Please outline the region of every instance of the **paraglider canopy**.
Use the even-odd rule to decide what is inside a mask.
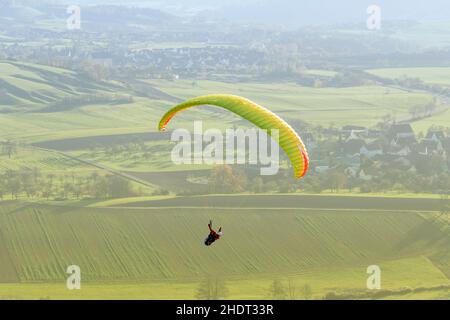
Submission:
[[[245,98],[238,96],[226,94],[213,94],[198,97],[187,100],[171,108],[160,120],[158,129],[163,132],[167,125],[174,116],[179,112],[192,107],[203,105],[211,105],[221,107],[234,113],[249,121],[261,129],[266,130],[270,136],[273,129],[278,129],[279,139],[278,143],[285,152],[290,160],[294,169],[294,174],[296,178],[301,178],[306,174],[309,164],[309,157],[305,146],[302,140],[295,130],[286,122],[277,115],[269,110]]]

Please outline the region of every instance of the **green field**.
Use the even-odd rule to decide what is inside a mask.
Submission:
[[[67,173],[67,171],[88,173],[99,170],[97,169],[61,155],[57,153],[49,152],[37,149],[26,147],[18,147],[15,154],[10,157],[5,154],[0,154],[0,172],[4,172],[7,170],[32,170],[37,168],[44,174],[50,173],[55,174]]]
[[[156,125],[152,125],[170,104],[164,100],[148,97],[133,97],[133,101],[126,103],[79,103],[68,109],[66,99],[80,99],[87,96],[95,96],[112,98],[116,95],[133,95],[133,92],[116,82],[97,82],[75,72],[63,69],[31,64],[6,61],[0,61],[0,81],[2,85],[2,94],[0,98],[0,120],[1,125],[0,132],[4,139],[8,138],[27,142],[74,137],[92,136],[106,134],[111,134],[155,131]],[[50,105],[54,107],[51,112],[41,112]]]
[[[439,212],[443,203],[436,197],[405,197],[365,196],[352,194],[348,196],[331,194],[325,195],[291,194],[236,194],[234,195],[210,195],[170,197],[159,199],[144,200],[132,202],[127,202],[122,206],[131,207],[164,208],[173,207],[187,208],[192,207],[207,208],[205,207],[230,208],[235,208],[239,210],[256,208],[267,209],[281,209],[304,208],[334,210],[370,210],[399,211],[432,212]]]
[[[123,149],[105,150],[105,145],[109,148],[123,141],[133,142],[131,134],[141,136],[155,132],[160,116],[174,103],[174,99],[181,99],[213,92],[227,92],[245,96],[275,111],[287,120],[300,120],[311,124],[327,126],[332,123],[336,125],[352,124],[373,125],[385,114],[394,112],[399,116],[408,114],[409,107],[425,105],[431,101],[432,96],[424,93],[410,93],[401,90],[376,86],[369,86],[345,88],[310,88],[291,83],[230,83],[207,81],[190,81],[142,80],[152,94],[148,97],[137,94],[119,82],[97,82],[91,79],[86,79],[74,72],[63,69],[18,62],[1,61],[0,77],[7,85],[4,89],[9,100],[3,107],[23,111],[0,113],[0,132],[2,138],[27,143],[46,142],[45,148],[71,150],[70,155],[90,160],[113,169],[136,173],[143,176],[153,173],[210,168],[206,166],[174,166],[170,160],[170,151],[173,145],[167,140],[146,142],[146,151],[134,150]],[[173,120],[173,128],[191,128],[195,120],[204,119],[203,130],[210,128],[226,129],[236,125],[248,125],[236,116],[216,108],[206,107],[184,113]],[[69,97],[79,97],[87,94],[127,94],[133,96],[133,101],[119,104],[109,103],[86,103],[66,110],[62,99]],[[61,112],[57,108],[51,112],[39,112],[44,106],[55,103],[61,106]],[[332,71],[312,70],[309,72],[332,76]],[[17,165],[5,162],[4,167]],[[52,145],[52,140],[59,140]],[[168,189],[173,189],[173,182]]]
[[[450,28],[450,23],[447,21],[420,21],[414,25],[406,27],[401,30],[397,30],[392,36],[401,40],[406,41],[415,42],[415,43],[429,47],[443,46],[446,47],[450,44],[449,40],[448,35]]]
[[[401,79],[406,77],[411,78],[417,78],[422,80],[425,84],[432,85],[437,85],[445,88],[450,86],[450,67],[418,67],[414,68],[394,68],[372,69],[366,71],[377,76],[394,80],[395,79]],[[447,127],[450,122],[450,109],[412,123],[413,128],[418,132],[426,132],[430,127],[435,126]],[[444,103],[449,103],[445,101]]]
[[[153,209],[147,208],[123,209],[40,205],[17,202],[4,202],[0,208],[0,230],[2,238],[0,280],[11,283],[0,285],[0,295],[4,298],[169,298],[194,298],[196,288],[204,278],[213,276],[225,279],[231,298],[264,298],[272,281],[279,278],[283,281],[290,279],[299,285],[307,283],[313,288],[316,299],[331,291],[364,290],[367,265],[379,264],[383,271],[383,289],[395,289],[406,287],[430,287],[450,283],[445,274],[449,275],[448,232],[429,214],[370,211],[315,211],[296,209],[267,212],[257,210],[224,210],[216,208]],[[224,226],[225,237],[211,248],[205,248],[202,242],[207,230],[205,223],[210,218]],[[83,289],[75,293],[64,288],[66,267],[74,263],[82,268]]]
[[[165,196],[149,196],[154,189],[148,188],[137,197],[109,199],[89,195],[85,198],[59,197],[59,193],[47,199],[20,194],[17,201],[8,201],[14,196],[5,193],[0,205],[0,299],[92,299],[105,298],[162,299],[166,298],[193,299],[197,289],[206,278],[216,278],[225,282],[229,292],[228,299],[269,299],[268,291],[274,280],[312,288],[312,298],[320,299],[330,292],[344,294],[365,292],[368,266],[376,263],[382,270],[382,287],[393,292],[381,298],[448,298],[448,289],[436,289],[450,284],[450,266],[448,218],[437,218],[439,198],[422,195],[355,197],[353,193],[342,197],[277,194],[185,197]],[[129,174],[174,192],[206,188],[204,184],[189,182],[195,177],[206,176],[205,166],[174,166],[170,160],[171,143],[166,139],[139,141],[147,134],[155,134],[158,121],[163,113],[178,100],[212,92],[238,94],[249,98],[276,112],[288,120],[299,120],[316,125],[374,125],[386,114],[407,115],[411,106],[423,106],[434,100],[432,95],[379,86],[367,86],[344,88],[310,88],[291,83],[235,83],[183,80],[143,80],[149,95],[138,93],[129,86],[113,81],[98,82],[64,69],[0,60],[0,79],[2,86],[0,101],[0,138],[20,143],[12,156],[0,154],[0,175],[15,170],[19,175],[39,170],[42,185],[55,177],[54,188],[73,183],[78,177],[81,181],[92,174]],[[204,119],[204,129],[214,127],[223,129],[247,124],[234,115],[208,107],[184,113],[173,120],[172,128],[191,128],[195,120]],[[84,103],[68,108],[64,101],[89,95],[112,96],[116,94],[131,95],[132,101],[121,103]],[[224,227],[225,237],[209,249],[202,244],[208,230],[206,224],[210,218]],[[82,289],[70,291],[65,286],[67,265],[80,265],[82,272]],[[333,77],[333,71],[311,70],[311,74]],[[40,147],[64,151],[54,152],[29,145],[45,141]],[[400,290],[407,287],[422,290],[406,293]],[[435,77],[444,81],[446,76],[436,71]],[[446,113],[439,119],[444,124],[448,121]],[[134,180],[132,192],[140,182]],[[304,298],[300,292],[294,298]]]
[[[272,83],[268,84],[252,83],[226,83],[210,81],[195,81],[195,85],[190,81],[148,81],[151,85],[165,92],[178,97],[185,98],[211,93],[230,93],[244,96],[276,112],[287,119],[298,119],[314,124],[328,125],[332,122],[336,125],[343,125],[351,123],[370,126],[381,120],[383,115],[395,113],[399,116],[408,114],[408,109],[414,105],[422,106],[432,101],[432,96],[424,93],[412,93],[396,89],[377,86],[368,86],[344,88],[313,88],[305,87],[292,83]]]
[[[412,126],[416,132],[427,132],[428,129],[433,126],[439,126],[445,128],[450,124],[450,109],[446,110],[446,111],[425,119],[412,123]]]
[[[393,40],[399,40],[410,45],[430,49],[440,47],[446,47],[450,45],[449,37],[448,36],[450,28],[450,22],[443,20],[438,20],[434,21],[426,19],[422,19],[419,21],[411,21],[401,27],[397,26],[384,26],[381,28],[385,31],[377,35],[384,40],[390,39]],[[350,28],[341,27],[338,32],[348,36],[356,37],[363,36],[370,38],[376,37],[371,30]]]
[[[450,67],[420,67],[418,68],[394,68],[374,69],[368,70],[368,72],[377,76],[392,79],[400,79],[405,77],[412,78],[418,78],[422,80],[427,84],[431,84],[440,85],[446,87],[450,86]]]
[[[4,61],[0,61],[0,77],[4,91],[1,97],[0,105],[9,106],[14,105],[17,107],[37,107],[57,100],[64,97],[85,93],[102,91],[105,92],[112,90],[112,86],[108,86],[106,83],[102,84],[89,83],[83,79],[75,72],[64,69],[16,62]]]
[[[0,284],[0,299],[7,299],[150,299],[154,300],[165,299],[194,299],[198,288],[203,285],[201,281],[190,280],[192,281],[174,281],[130,282],[125,283],[115,282],[92,282],[82,283],[81,290],[68,290],[64,283],[9,283]],[[289,282],[296,287],[296,294],[288,297],[292,299],[305,299],[299,288],[307,284],[312,288],[312,299],[323,299],[325,293],[337,292],[348,287],[352,290],[364,290],[367,275],[363,266],[353,268],[323,270],[313,273],[297,274],[286,276],[263,276],[256,279],[229,279],[224,282],[229,294],[226,299],[270,299],[269,289],[274,279],[282,279],[282,283],[287,287]],[[424,284],[439,284],[448,282],[426,257],[419,257],[380,263],[380,267],[386,271],[383,276],[385,288],[393,288],[413,286],[419,287]],[[446,290],[434,291],[430,290],[420,293],[386,296],[387,299],[450,299],[450,292]],[[425,274],[418,279],[416,274]],[[399,279],[398,274],[403,274]]]
[[[288,120],[301,120],[311,124],[327,126],[332,123],[336,125],[355,124],[371,126],[380,121],[383,115],[395,113],[399,117],[408,114],[408,110],[414,106],[423,106],[432,101],[432,95],[424,93],[413,93],[397,89],[378,86],[367,86],[344,88],[315,88],[303,87],[294,83],[231,83],[208,81],[179,80],[175,81],[159,80],[142,80],[141,83],[148,86],[149,96],[142,96],[118,82],[97,82],[65,69],[7,61],[0,61],[0,80],[4,84],[0,106],[3,111],[0,115],[0,133],[4,139],[8,138],[25,142],[32,142],[79,137],[150,132],[156,131],[156,125],[160,117],[169,107],[175,103],[173,99],[182,99],[198,95],[212,93],[229,93],[245,96],[269,108]],[[185,114],[173,120],[173,126],[190,128],[194,120],[205,119],[204,127],[226,128],[241,123],[239,118],[213,108],[202,108]],[[96,95],[111,97],[115,95],[132,95],[133,101],[118,104],[110,103],[87,103],[66,109],[64,99],[82,97],[88,95]],[[54,105],[52,112],[38,112],[47,105]],[[312,70],[313,73],[332,75],[330,71]]]

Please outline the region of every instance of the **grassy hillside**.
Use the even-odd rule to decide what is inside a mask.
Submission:
[[[435,126],[448,127],[448,126],[450,122],[450,110],[446,111],[438,114],[428,118],[412,123],[413,128],[418,132],[421,131],[425,133],[430,127]]]
[[[1,126],[0,131],[1,137],[29,142],[62,138],[94,136],[98,135],[155,131],[156,121],[170,103],[157,95],[158,91],[153,89],[154,93],[152,97],[144,97],[136,95],[133,90],[117,82],[95,81],[82,74],[70,70],[8,60],[0,62],[0,120]]]
[[[83,279],[91,281],[147,280],[176,279],[196,279],[212,272],[227,277],[240,277],[307,273],[329,266],[348,267],[416,255],[431,254],[437,260],[448,239],[438,224],[434,224],[418,214],[410,213],[403,214],[367,211],[363,213],[347,212],[313,212],[297,209],[261,213],[257,210],[234,211],[214,209],[135,209],[83,208],[36,205],[10,202],[1,204],[0,220],[4,257],[0,273],[6,279],[13,268],[16,272],[14,276],[23,281],[62,281],[65,277],[65,268],[71,264],[77,264],[83,269]],[[210,219],[224,226],[225,238],[212,248],[205,248],[202,241],[207,232],[206,222]],[[433,240],[434,245],[430,246],[427,240]]]
[[[37,149],[19,146],[16,149],[14,154],[10,157],[6,154],[0,154],[0,173],[3,173],[8,170],[19,170],[23,171],[28,170],[39,169],[44,174],[52,174],[56,175],[71,172],[81,172],[88,173],[99,170],[82,163],[68,158],[56,153],[44,151]]]
[[[432,85],[438,85],[442,87],[450,87],[450,67],[418,67],[416,68],[394,68],[374,69],[368,70],[368,72],[381,77],[392,79],[400,79],[405,77],[412,78],[420,78],[425,84]],[[435,115],[434,116],[423,119],[412,124],[415,130],[425,132],[432,126],[439,126],[446,127],[450,122],[450,110],[446,111]],[[448,103],[446,100],[444,103]]]
[[[0,298],[5,299],[195,299],[196,290],[200,287],[204,287],[204,278],[199,280],[179,281],[168,280],[164,281],[114,282],[82,282],[81,290],[67,290],[64,282],[50,283],[0,283]],[[367,278],[366,266],[361,266],[346,268],[335,268],[331,267],[311,273],[284,275],[284,274],[249,277],[245,279],[221,278],[229,294],[226,298],[233,299],[271,299],[269,291],[274,279],[280,279],[283,286],[287,287],[289,282],[296,290],[293,296],[289,296],[290,299],[304,299],[301,289],[305,284],[311,287],[313,299],[322,299],[328,292],[357,292],[364,291]],[[442,273],[424,256],[397,260],[380,262],[379,265],[383,271],[383,287],[392,290],[408,287],[414,288],[423,286],[432,288],[449,282]],[[417,293],[385,296],[382,298],[397,299],[448,299],[450,295],[449,290],[427,290]]]
[[[405,91],[377,86],[368,86],[344,88],[313,88],[305,87],[292,83],[274,83],[270,84],[248,83],[225,83],[210,81],[196,81],[193,85],[192,81],[150,81],[149,83],[163,91],[178,97],[187,98],[212,92],[219,93],[230,93],[243,96],[263,105],[287,119],[299,119],[309,123],[327,125],[331,123],[338,125],[353,123],[361,125],[373,125],[385,115],[395,112],[398,116],[407,115],[409,108],[415,105],[422,106],[432,101],[432,95],[420,93],[410,93]]]
[[[394,68],[372,69],[367,71],[381,77],[393,79],[399,79],[405,77],[414,78],[418,78],[422,80],[428,84],[434,84],[444,86],[450,86],[450,67],[420,67],[416,68]]]
[[[0,81],[2,85],[2,94],[0,100],[0,121],[1,125],[0,132],[3,137],[19,138],[27,142],[76,137],[155,131],[155,124],[164,111],[175,102],[170,100],[215,92],[233,93],[244,96],[264,105],[288,119],[300,119],[311,123],[327,125],[332,122],[336,124],[352,123],[371,125],[383,115],[395,111],[398,116],[408,113],[408,109],[414,105],[424,105],[431,101],[432,97],[426,94],[414,94],[395,89],[379,87],[331,88],[316,89],[303,87],[291,83],[259,84],[225,83],[209,81],[196,81],[194,85],[189,80],[171,81],[141,81],[140,86],[147,85],[150,96],[144,96],[117,82],[97,82],[73,71],[33,64],[8,61],[0,61]],[[194,110],[175,120],[174,125],[181,126],[189,125],[194,119],[209,118],[206,125],[220,128],[239,119],[229,114],[206,110]],[[133,101],[114,103],[118,95],[130,95]],[[96,96],[97,102],[89,103],[87,97]]]
[[[154,209],[94,208],[30,204],[18,202],[2,202],[0,206],[0,259],[0,297],[11,299],[36,298],[107,298],[162,299],[166,298],[193,299],[200,283],[207,277],[218,277],[224,280],[229,291],[229,298],[242,299],[268,298],[267,294],[273,280],[280,279],[286,286],[289,281],[299,287],[308,283],[313,289],[313,298],[319,299],[329,292],[358,292],[365,289],[367,265],[376,264],[382,268],[383,289],[397,290],[406,287],[432,287],[448,284],[450,266],[448,230],[429,214],[370,211],[329,211],[293,209],[263,213],[256,209],[238,210],[224,210],[208,208],[186,209]],[[217,225],[224,225],[225,237],[208,249],[202,242],[207,232],[206,223],[211,217]],[[82,272],[82,291],[65,290],[66,267],[73,264],[80,265]],[[417,293],[429,298],[445,296],[445,290]],[[297,298],[303,298],[299,292]],[[410,298],[417,296],[411,293]]]
[[[123,206],[132,207],[153,207],[157,208],[172,207],[188,208],[191,207],[234,208],[239,210],[251,208],[274,209],[272,210],[295,208],[310,208],[332,210],[376,210],[399,211],[424,211],[428,212],[433,211],[439,212],[442,207],[441,199],[420,197],[414,198],[359,196],[351,195],[347,196],[335,195],[313,195],[291,194],[242,194],[240,195],[217,195],[197,196],[177,197],[145,201],[127,202]]]
[[[383,115],[394,112],[397,116],[407,115],[411,106],[423,106],[432,101],[432,96],[424,93],[412,93],[396,89],[377,86],[368,86],[345,88],[310,88],[291,83],[268,84],[250,83],[228,83],[209,81],[198,81],[194,82],[186,80],[169,81],[163,80],[141,80],[135,92],[132,83],[126,85],[116,82],[97,82],[81,74],[68,70],[32,64],[7,61],[0,61],[0,80],[2,91],[0,102],[0,133],[4,138],[19,139],[25,142],[31,142],[70,138],[149,132],[156,132],[156,125],[160,117],[176,100],[209,93],[231,93],[247,97],[263,105],[276,112],[286,119],[298,119],[309,123],[327,125],[331,123],[338,125],[349,124],[372,125],[379,121]],[[174,120],[173,126],[190,128],[194,120],[205,119],[204,130],[210,127],[221,128],[229,127],[234,123],[241,122],[239,117],[213,108],[201,108],[187,113]],[[122,101],[121,96],[131,97],[129,101]],[[142,94],[143,86],[147,94]]]
[[[2,83],[3,93],[0,100],[0,106],[33,107],[42,106],[52,102],[56,102],[65,97],[77,95],[102,92],[105,93],[112,93],[115,87],[113,85],[105,83],[97,83],[94,81],[87,81],[86,77],[69,70],[27,63],[7,61],[0,61],[0,82]]]

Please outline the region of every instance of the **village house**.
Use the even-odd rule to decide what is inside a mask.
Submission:
[[[443,150],[442,142],[439,140],[433,139],[429,138],[431,139],[423,139],[420,143],[419,145],[423,147],[421,148],[424,148],[425,154],[441,153],[444,149]]]
[[[352,125],[347,125],[341,128],[341,135],[343,139],[348,139],[349,136],[353,134],[353,135],[357,135],[363,137],[367,137],[369,133],[369,129],[365,127]]]
[[[426,135],[425,139],[429,140],[438,141],[442,141],[445,139],[445,135],[443,131],[439,130],[429,130]]]
[[[345,156],[353,156],[360,155],[361,149],[365,144],[364,140],[360,138],[354,137],[350,137],[343,143],[342,150]]]
[[[383,150],[382,145],[379,141],[374,141],[372,142],[371,142],[362,146],[360,150],[360,154],[368,157],[369,158],[373,158],[374,156],[383,154]]]
[[[392,139],[405,138],[409,138],[414,137],[415,139],[415,134],[410,124],[408,123],[404,123],[406,124],[393,124],[390,128],[388,132],[388,137],[392,142]]]
[[[429,160],[432,155],[439,155],[443,157],[446,163],[444,171],[448,171],[450,167],[450,139],[442,130],[429,130],[424,138],[418,141],[411,125],[402,123],[403,124],[394,124],[384,133],[379,131],[375,132],[364,127],[356,126],[347,126],[343,127],[340,133],[340,143],[342,155],[339,161],[340,165],[345,167],[344,171],[347,176],[356,177],[366,180],[370,180],[374,173],[370,171],[370,174],[361,170],[361,164],[362,158],[368,159],[379,166],[393,169],[393,168],[410,172],[417,172],[417,165]]]

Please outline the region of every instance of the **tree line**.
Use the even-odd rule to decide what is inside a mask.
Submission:
[[[309,193],[321,193],[327,191],[336,192],[354,192],[367,193],[376,192],[423,193],[438,194],[450,192],[450,175],[445,172],[434,174],[426,174],[392,168],[385,168],[369,179],[360,178],[349,175],[341,166],[322,173],[311,172],[301,180],[293,179],[291,169],[281,170],[277,176],[260,177],[248,169],[223,165],[213,167],[208,177],[206,193],[200,190],[187,190],[182,192],[183,195],[199,193],[228,194],[245,192],[262,193],[271,193],[275,192],[284,193],[304,192]]]
[[[58,200],[71,199],[93,198],[100,199],[124,197],[135,196],[136,192],[129,181],[120,177],[113,175],[104,175],[94,172],[89,175],[65,174],[44,173],[37,168],[21,170],[7,170],[0,175],[0,200],[8,196],[13,199],[18,199],[24,197],[29,199],[42,198],[47,200],[52,199]]]
[[[273,300],[294,300],[298,299],[309,300],[313,298],[313,291],[311,286],[307,283],[299,286],[298,284],[291,279],[287,279],[287,284],[280,279],[274,279],[273,281],[267,289],[266,294],[266,298]],[[200,282],[195,295],[198,300],[219,300],[226,299],[230,293],[226,281],[220,277],[209,276]]]

